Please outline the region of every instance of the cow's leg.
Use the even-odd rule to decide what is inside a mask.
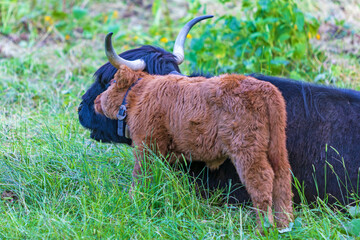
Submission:
[[[242,149],[242,151],[238,151],[234,154],[230,154],[230,157],[239,175],[242,182],[245,186],[249,194],[254,206],[257,210],[257,217],[259,225],[260,221],[259,215],[265,216],[266,212],[270,223],[273,224],[272,209],[272,197],[274,174],[273,170],[267,159],[267,155],[266,152],[260,151],[249,151],[249,149]]]

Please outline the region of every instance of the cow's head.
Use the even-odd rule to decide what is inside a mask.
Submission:
[[[180,72],[178,65],[182,63],[184,59],[184,45],[187,34],[194,25],[201,20],[214,17],[210,15],[206,15],[204,16],[198,17],[188,22],[181,30],[175,42],[173,53],[171,53],[160,48],[146,45],[139,48],[130,50],[118,55],[116,54],[111,45],[111,34],[107,36],[105,45],[106,53],[110,61],[97,70],[94,75],[95,81],[92,85],[82,97],[82,101],[78,109],[79,119],[80,123],[86,128],[91,129],[91,138],[98,141],[124,143],[130,144],[128,139],[117,136],[117,121],[107,118],[103,115],[95,113],[94,106],[94,100],[99,94],[106,90],[110,82],[117,70],[113,65],[118,66],[117,64],[123,64],[133,69],[142,70],[150,74],[165,75],[174,72]]]
[[[136,82],[149,74],[141,71],[134,71],[125,65],[120,65],[115,68],[119,69],[116,73],[113,80],[110,81],[110,86],[95,99],[94,104],[95,112],[104,115],[110,119],[117,119],[118,112],[121,105],[122,104],[126,94],[131,86],[135,85]]]

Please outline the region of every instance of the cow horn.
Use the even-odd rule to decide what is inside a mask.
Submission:
[[[126,60],[117,55],[112,45],[111,36],[112,38],[113,33],[111,32],[109,33],[108,33],[105,39],[105,49],[106,55],[109,61],[115,68],[119,69],[120,65],[125,65],[133,70],[144,70],[146,66],[146,63],[141,59],[134,60],[132,61]]]
[[[173,53],[176,57],[177,64],[180,65],[184,60],[184,46],[185,40],[189,32],[194,25],[200,21],[204,19],[211,18],[214,16],[212,15],[205,15],[203,16],[197,17],[188,22],[182,29],[178,35],[175,42],[174,47]]]

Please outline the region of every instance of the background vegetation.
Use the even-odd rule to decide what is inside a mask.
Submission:
[[[0,238],[112,238],[153,239],[158,238],[191,239],[242,238],[246,239],[263,238],[308,239],[346,239],[360,236],[360,221],[357,208],[353,207],[344,212],[331,209],[321,200],[296,206],[295,220],[288,232],[281,233],[268,227],[262,237],[256,234],[254,216],[249,206],[219,205],[219,198],[202,199],[196,196],[187,176],[177,171],[172,171],[155,156],[151,183],[145,181],[135,192],[133,201],[129,197],[128,192],[131,182],[132,156],[131,149],[124,146],[98,143],[91,140],[88,133],[79,124],[76,110],[82,96],[92,82],[92,75],[106,60],[103,48],[103,40],[106,32],[115,31],[115,46],[119,53],[143,44],[157,45],[171,51],[176,35],[185,22],[198,15],[213,14],[214,18],[201,23],[192,30],[186,43],[186,61],[180,66],[185,74],[198,69],[214,73],[227,72],[251,73],[256,72],[351,88],[359,90],[359,39],[360,27],[356,24],[360,14],[360,2],[349,0],[335,3],[319,0],[320,7],[311,1],[278,0],[236,1],[201,1],[197,0],[179,1],[162,0],[148,1],[114,1],[110,2],[69,0],[59,1],[32,0],[28,1],[0,0]],[[329,5],[334,12],[324,11]]]

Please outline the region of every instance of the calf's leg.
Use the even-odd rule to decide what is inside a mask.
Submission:
[[[274,179],[273,194],[274,210],[275,218],[278,224],[277,227],[286,227],[289,223],[293,217],[292,212],[292,204],[291,177],[290,168],[289,164],[285,165],[274,169],[275,176]]]
[[[132,173],[133,179],[132,186],[129,193],[131,198],[132,196],[132,191],[137,180],[139,175],[143,173],[142,172],[144,166],[142,166],[142,162],[146,161],[149,149],[150,150],[160,155],[166,156],[167,152],[168,144],[168,140],[169,139],[165,138],[161,140],[152,140],[152,138],[141,138],[137,136],[133,141],[135,146],[134,151],[135,163],[134,168]]]
[[[268,161],[266,152],[255,152],[249,151],[243,150],[245,151],[239,151],[235,154],[231,154],[230,157],[239,175],[242,182],[245,186],[249,194],[254,206],[257,210],[257,220],[260,225],[260,215],[264,216],[266,212],[270,223],[273,224],[273,219],[271,206],[273,201],[272,196],[273,187],[274,173],[271,166]]]

